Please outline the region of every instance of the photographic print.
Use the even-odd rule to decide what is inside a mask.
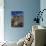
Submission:
[[[23,11],[12,11],[11,14],[11,27],[23,27],[24,23],[24,18]]]

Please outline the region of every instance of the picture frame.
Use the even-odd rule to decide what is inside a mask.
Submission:
[[[11,27],[23,27],[24,25],[24,15],[23,11],[11,11]]]

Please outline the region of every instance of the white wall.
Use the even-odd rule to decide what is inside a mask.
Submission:
[[[0,41],[4,41],[4,7],[3,9],[4,4],[4,2],[3,4],[4,0],[0,0]]]
[[[46,0],[40,0],[40,7],[41,11],[44,9],[46,9]],[[43,23],[41,20],[40,24],[44,26],[46,26],[46,11],[44,11],[43,14],[42,18],[43,16]]]

